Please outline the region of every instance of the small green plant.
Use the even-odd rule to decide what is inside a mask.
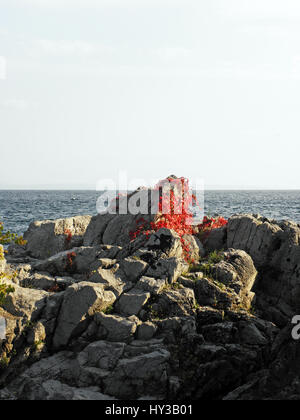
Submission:
[[[209,264],[217,264],[224,260],[224,255],[222,255],[222,251],[212,251],[214,252],[210,253],[207,260]]]
[[[172,283],[171,288],[171,289],[176,290],[182,289],[183,287],[182,285],[176,282],[174,283]]]
[[[9,231],[5,232],[4,231],[4,227],[2,222],[0,222],[0,244],[3,245],[7,245],[11,243],[14,243],[20,245],[26,245],[27,241],[25,241],[23,237]]]
[[[224,260],[225,258],[222,252],[223,251],[214,251],[208,255],[207,258],[203,259],[201,263],[195,264],[191,264],[189,267],[188,273],[184,273],[183,276],[187,277],[191,277],[191,273],[192,274],[199,272],[202,272],[207,278],[214,279],[215,275],[214,274],[214,266]]]
[[[15,290],[12,286],[4,284],[5,283],[0,283],[0,307],[4,305],[7,299],[8,295],[14,292]]]
[[[113,313],[114,309],[113,305],[108,306],[105,310],[103,310],[104,315],[105,314],[108,315],[112,313]]]
[[[0,369],[6,369],[9,365],[10,361],[8,357],[4,356],[0,359]]]

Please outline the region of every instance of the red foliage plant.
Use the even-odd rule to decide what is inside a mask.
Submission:
[[[72,234],[70,230],[68,229],[67,228],[64,232],[65,235],[68,235],[66,236],[66,240],[69,244],[71,242],[72,238]]]
[[[191,205],[198,205],[196,198],[190,191],[189,186],[189,181],[185,178],[170,177],[160,182],[153,188],[160,191],[158,206],[158,212],[153,222],[148,223],[141,217],[137,222],[137,226],[135,231],[130,232],[131,241],[135,239],[141,234],[148,236],[153,232],[155,232],[162,228],[172,229],[179,235],[183,249],[184,257],[187,262],[193,263],[189,246],[187,242],[184,238],[185,235],[192,235],[201,232],[208,234],[213,229],[226,225],[227,221],[223,218],[211,219],[204,217],[203,222],[198,225],[193,225],[193,214],[190,209]]]
[[[205,234],[202,236],[207,237],[210,232],[214,229],[217,229],[225,226],[229,223],[228,222],[225,218],[221,217],[213,218],[209,218],[205,216],[202,223],[197,226],[199,230],[200,233]]]
[[[76,253],[74,252],[72,252],[67,254],[67,259],[66,270],[67,270],[71,269],[74,263],[74,260],[76,256]]]

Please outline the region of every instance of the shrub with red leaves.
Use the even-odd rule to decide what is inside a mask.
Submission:
[[[72,252],[67,254],[67,258],[66,269],[67,271],[72,269],[74,262],[75,256],[76,258],[76,253],[74,252]]]
[[[222,228],[228,224],[228,222],[225,218],[221,217],[214,218],[205,216],[202,223],[197,226],[199,231],[200,237],[201,235],[203,239],[206,239],[211,231],[214,229]]]
[[[72,238],[72,234],[70,230],[68,229],[67,228],[64,232],[65,235],[68,235],[66,236],[66,240],[69,244],[71,242]]]
[[[181,242],[185,260],[190,263],[195,262],[190,258],[191,252],[189,246],[184,239],[184,235],[192,235],[198,232],[205,232],[206,235],[213,229],[218,228],[227,224],[227,220],[221,217],[216,219],[204,217],[203,222],[196,226],[192,224],[193,219],[193,215],[190,209],[191,205],[198,205],[195,196],[190,192],[189,185],[189,181],[185,178],[176,178],[170,177],[165,180],[159,182],[154,189],[159,190],[161,194],[159,197],[158,212],[153,222],[147,223],[142,217],[136,222],[137,226],[135,231],[130,232],[130,240],[136,239],[139,235],[143,234],[148,237],[151,233],[156,232],[162,228],[173,230],[179,235]],[[167,188],[167,193],[164,193],[166,186],[171,188]]]

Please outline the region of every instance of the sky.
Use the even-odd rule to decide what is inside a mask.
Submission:
[[[0,0],[0,188],[95,188],[100,179],[118,179],[118,171],[125,171],[129,179],[149,179],[163,178],[171,174],[204,180],[206,188],[300,189],[299,165],[300,147],[300,0]]]

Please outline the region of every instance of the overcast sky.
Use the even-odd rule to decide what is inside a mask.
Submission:
[[[0,0],[0,120],[1,161],[0,172],[0,188],[44,186],[59,187],[95,187],[98,180],[104,178],[116,178],[119,170],[127,171],[130,178],[162,178],[173,173],[179,176],[203,178],[207,187],[300,188],[299,164],[300,146],[300,0]],[[3,73],[6,60],[6,79]]]

